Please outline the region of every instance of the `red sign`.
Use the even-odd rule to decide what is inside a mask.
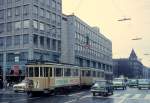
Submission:
[[[13,68],[14,74],[12,75],[16,76],[19,76],[19,65],[14,65]]]

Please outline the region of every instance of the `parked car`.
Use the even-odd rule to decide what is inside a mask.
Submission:
[[[125,90],[126,88],[126,84],[125,79],[121,78],[115,78],[113,81],[113,89],[123,88],[121,89]]]
[[[104,96],[113,95],[113,90],[112,83],[105,80],[100,80],[102,81],[96,81],[94,85],[91,87],[91,92],[93,93],[93,97],[94,96],[97,94],[101,96]]]
[[[136,79],[132,79],[128,80],[128,86],[131,87],[137,87],[138,85],[138,80]]]
[[[27,80],[23,80],[21,83],[15,84],[14,83],[13,88],[14,92],[18,92],[21,91],[25,92],[27,85]]]
[[[138,88],[140,91],[143,87],[144,88],[150,89],[150,80],[146,79],[139,79],[138,82]]]

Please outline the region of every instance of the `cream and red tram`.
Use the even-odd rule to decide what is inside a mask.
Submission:
[[[62,90],[60,89],[64,90],[65,88],[69,88],[85,86],[90,86],[96,81],[102,79],[104,79],[104,71],[99,69],[90,68],[86,68],[70,65],[65,64],[49,63],[31,63],[26,65],[26,80],[27,78],[29,82],[27,87],[26,90],[28,94],[29,95],[30,95],[36,92],[42,92],[47,93],[54,92],[59,89]]]

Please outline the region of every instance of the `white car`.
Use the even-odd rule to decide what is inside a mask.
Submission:
[[[27,81],[25,80],[21,81],[23,82],[13,85],[13,89],[15,93],[16,92],[22,91],[25,92],[27,85]]]

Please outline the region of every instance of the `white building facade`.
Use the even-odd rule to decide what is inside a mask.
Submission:
[[[61,54],[62,52],[61,58],[61,62],[76,65],[83,67],[89,67],[101,69],[105,71],[105,75],[106,79],[109,78],[109,79],[112,78],[112,44],[110,40],[100,33],[98,28],[96,27],[92,27],[87,24],[83,21],[77,17],[73,15],[63,15],[62,22],[62,46],[61,44],[62,48]]]

